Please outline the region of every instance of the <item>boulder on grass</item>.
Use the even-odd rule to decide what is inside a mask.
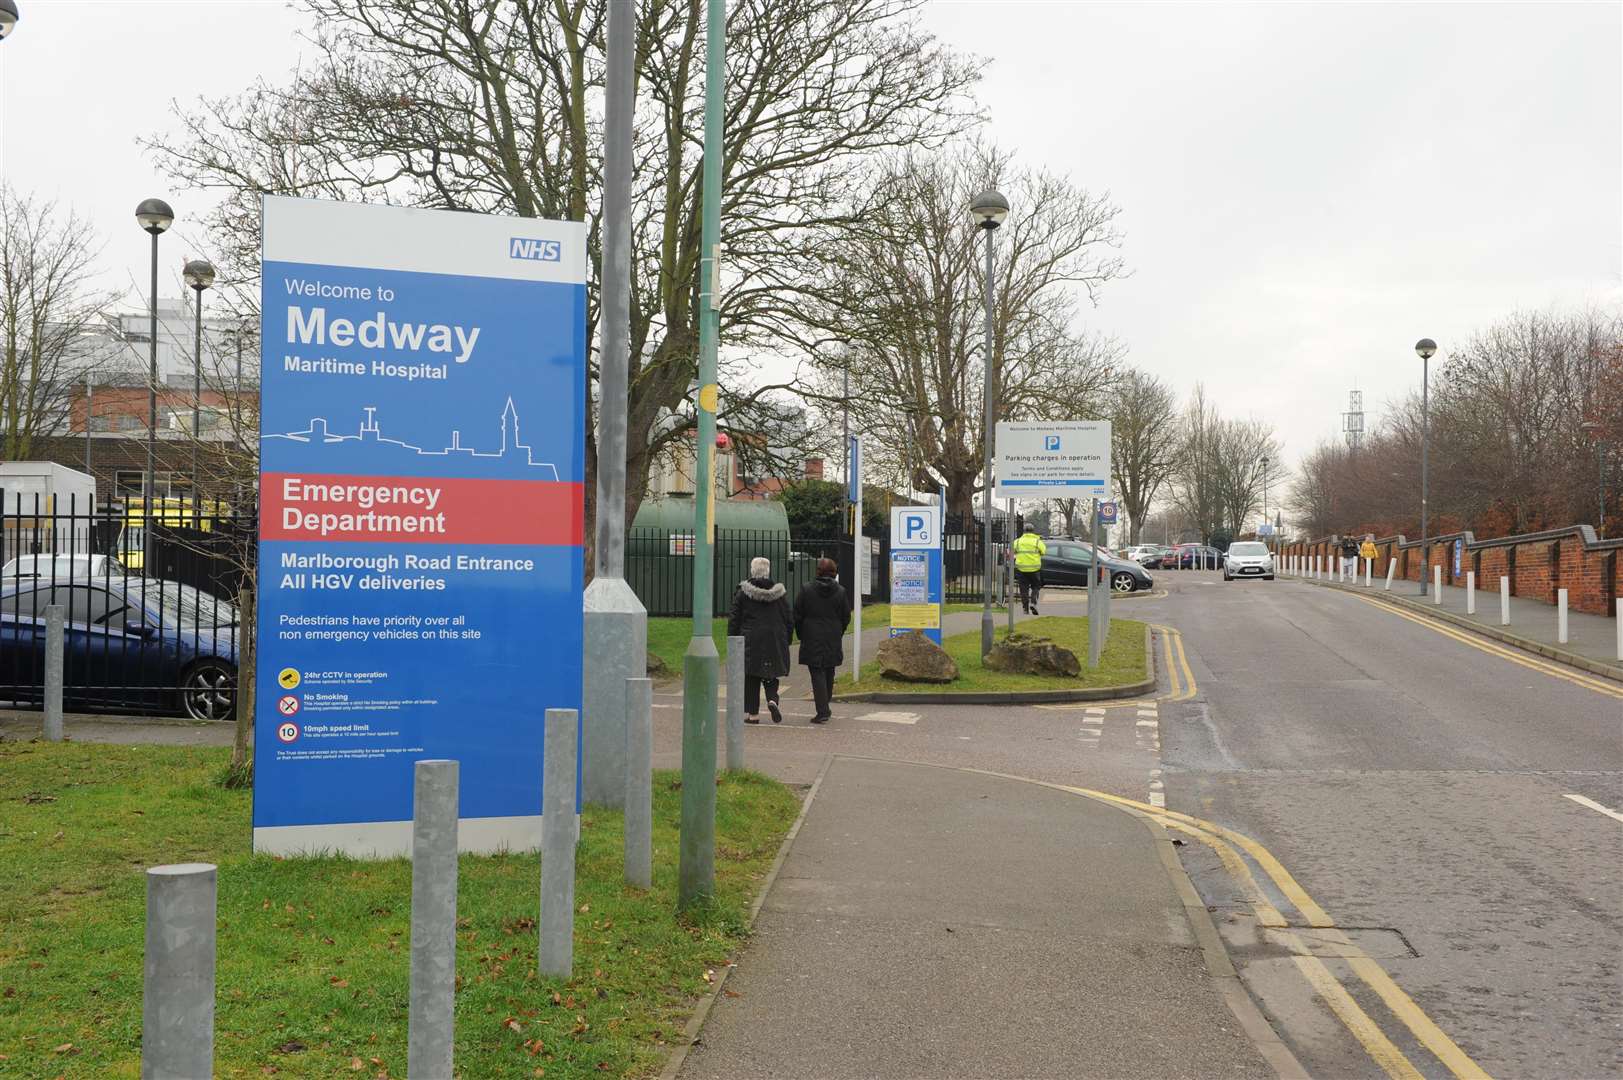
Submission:
[[[1072,651],[1054,643],[1050,639],[1021,633],[1014,633],[995,644],[983,663],[987,668],[1002,672],[1073,678],[1080,676],[1081,667],[1078,658]]]
[[[667,666],[659,656],[649,651],[646,655],[646,674],[651,677],[666,675],[668,671]]]
[[[958,678],[959,672],[957,665],[946,651],[929,639],[922,631],[913,630],[905,634],[888,638],[879,646],[878,655],[882,677],[899,681],[925,683],[950,683]]]

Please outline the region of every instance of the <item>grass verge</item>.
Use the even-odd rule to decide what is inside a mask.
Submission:
[[[249,854],[250,793],[217,786],[230,751],[194,747],[0,743],[0,1076],[129,1077],[139,1076],[145,867],[167,862],[206,861],[219,864],[216,1076],[399,1077],[405,1073],[411,867],[408,860],[359,861],[338,857],[280,859]],[[536,977],[539,855],[464,856],[460,859],[456,1062],[460,1075],[483,1078],[645,1075],[654,1071],[709,983],[706,976],[740,946],[749,905],[799,807],[794,792],[758,774],[727,774],[718,782],[716,899],[684,920],[675,916],[679,774],[655,776],[655,887],[645,895],[622,885],[622,820],[616,812],[587,808],[577,862],[576,977],[566,982]]]
[[[1088,625],[1084,617],[1045,616],[1020,622],[1017,631],[1046,637],[1077,654],[1083,665],[1079,679],[998,672],[981,667],[979,630],[947,636],[942,644],[960,668],[960,678],[948,685],[909,683],[881,678],[877,660],[863,665],[860,682],[837,687],[840,694],[871,692],[986,693],[1017,691],[1051,691],[1132,684],[1146,679],[1148,670],[1145,646],[1145,623],[1113,617],[1098,669],[1087,669]],[[1007,635],[1006,626],[996,627],[997,640]]]

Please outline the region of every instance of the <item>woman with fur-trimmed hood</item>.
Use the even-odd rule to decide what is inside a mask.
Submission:
[[[768,708],[774,723],[781,723],[782,715],[779,705],[779,679],[790,671],[789,648],[793,633],[793,618],[784,585],[770,580],[770,561],[762,556],[751,559],[749,579],[740,583],[733,597],[728,622],[728,635],[745,637],[745,723],[758,724],[761,690],[765,688]]]

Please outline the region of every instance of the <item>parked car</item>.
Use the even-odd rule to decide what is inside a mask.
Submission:
[[[1089,545],[1075,541],[1046,541],[1047,551],[1042,560],[1042,579],[1044,585],[1058,585],[1087,586],[1090,578],[1091,552]],[[1129,560],[1101,557],[1099,564],[1101,572],[1113,591],[1123,593],[1153,588],[1153,579],[1142,566]]]
[[[1238,577],[1261,577],[1267,580],[1273,580],[1275,575],[1273,557],[1266,544],[1255,541],[1231,543],[1226,553],[1223,578],[1226,582]]]
[[[234,716],[237,668],[236,633],[238,614],[235,605],[178,582],[115,577],[70,585],[38,578],[0,581],[0,698],[28,704],[43,704],[46,607],[52,603],[64,606],[64,705],[82,711],[119,709],[184,715],[195,720],[228,720]]]
[[[1174,567],[1178,569],[1222,569],[1225,557],[1223,552],[1211,546],[1198,544],[1180,544],[1172,557]]]
[[[17,556],[0,567],[0,579],[41,579],[58,582],[83,582],[115,576],[122,578],[127,572],[116,556],[105,554],[55,554]]]
[[[1147,544],[1133,545],[1127,549],[1126,556],[1133,561],[1147,567],[1151,560],[1158,559],[1160,554],[1160,549],[1157,545]]]

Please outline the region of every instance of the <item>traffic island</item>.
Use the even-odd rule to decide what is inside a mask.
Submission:
[[[405,1076],[412,881],[410,860],[362,861],[340,857],[279,858],[248,853],[251,793],[218,786],[230,749],[7,742],[0,743],[0,859],[12,887],[0,889],[0,1075],[135,1076],[140,1069],[146,866],[195,860],[218,864],[215,1076]],[[622,819],[618,813],[590,806],[582,817],[575,900],[575,977],[566,981],[536,977],[539,856],[532,853],[461,857],[459,861],[455,1057],[458,1075],[485,1077],[595,1077],[651,1074],[681,1035],[696,1002],[745,939],[749,910],[800,807],[794,791],[755,773],[722,774],[716,789],[716,899],[684,918],[676,916],[679,774],[655,773],[652,890],[640,893],[623,885]]]
[[[883,677],[879,661],[864,664],[859,682],[840,685],[836,701],[894,704],[950,703],[969,704],[1019,704],[1058,703],[1131,697],[1153,691],[1156,682],[1150,663],[1150,627],[1135,620],[1113,619],[1097,670],[1089,670],[1084,664],[1076,676],[992,670],[981,663],[979,630],[947,636],[942,647],[958,668],[958,677],[946,684],[911,683]],[[1020,622],[1017,636],[1045,639],[1051,645],[1084,658],[1088,653],[1088,623],[1084,617],[1045,616]],[[1000,642],[1008,635],[1007,627],[999,626],[995,635]]]

